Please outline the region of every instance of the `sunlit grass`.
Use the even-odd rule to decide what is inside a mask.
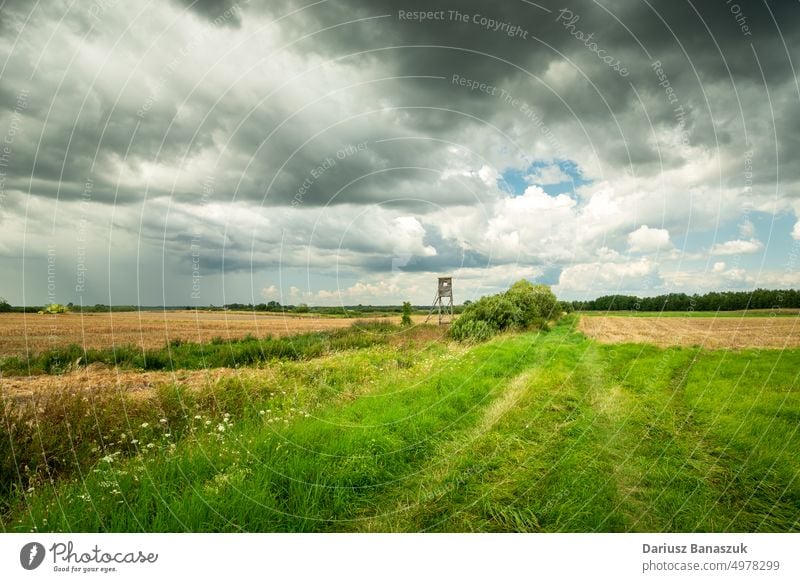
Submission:
[[[138,430],[155,446],[136,449],[130,459],[109,449],[78,476],[56,482],[54,489],[41,482],[32,492],[16,491],[2,525],[9,531],[774,531],[797,531],[800,495],[800,393],[798,389],[799,350],[704,351],[697,348],[660,348],[639,344],[601,345],[574,331],[574,318],[567,318],[548,334],[505,335],[477,347],[438,343],[412,353],[404,346],[377,346],[315,361],[281,363],[284,389],[264,391],[256,385],[219,389],[204,405],[176,392],[187,411],[182,432],[172,429],[172,421]]]
[[[162,348],[144,350],[138,346],[124,345],[101,349],[85,349],[75,344],[61,348],[55,348],[27,357],[11,356],[0,359],[0,372],[6,375],[59,374],[97,363],[127,369],[151,370],[200,369],[223,367],[234,368],[248,366],[275,359],[290,360],[302,360],[317,357],[337,351],[362,348],[385,343],[390,334],[401,332],[399,327],[383,321],[357,321],[351,327],[330,331],[304,333],[285,337],[265,337],[259,338],[249,335],[240,339],[225,339],[219,337],[203,343],[174,340]]]

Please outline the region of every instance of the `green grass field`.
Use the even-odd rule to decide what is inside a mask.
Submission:
[[[3,531],[580,531],[800,531],[800,350],[702,351],[696,348],[661,349],[644,344],[600,345],[575,331],[575,316],[568,316],[548,333],[505,334],[479,346],[437,343],[422,349],[418,346],[369,345],[303,362],[263,363],[263,374],[241,379],[206,395],[188,395],[177,386],[158,395],[170,417],[143,425],[136,409],[99,428],[92,447],[65,446],[86,456],[57,478],[23,476],[7,495],[2,521]],[[53,425],[39,425],[40,432],[58,430]]]

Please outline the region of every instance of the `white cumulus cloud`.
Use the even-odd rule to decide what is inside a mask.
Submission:
[[[763,244],[758,240],[754,239],[748,240],[744,240],[738,239],[712,245],[711,254],[716,255],[728,255],[749,254],[757,252],[763,248]]]
[[[624,292],[634,289],[647,289],[661,284],[661,279],[656,262],[644,257],[637,261],[622,263],[595,262],[573,265],[562,270],[557,287],[558,292],[582,292],[594,295],[601,295],[605,293]]]
[[[671,248],[670,236],[668,230],[656,228],[650,228],[646,225],[643,225],[636,230],[630,233],[627,238],[629,247],[631,252],[647,253],[662,250],[667,250]]]

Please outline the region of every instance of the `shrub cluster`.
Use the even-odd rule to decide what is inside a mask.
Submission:
[[[450,332],[453,338],[459,341],[484,341],[499,332],[508,330],[547,329],[547,321],[556,318],[561,312],[557,298],[547,285],[535,284],[523,279],[511,286],[506,292],[484,297],[466,307],[462,315],[451,325]]]

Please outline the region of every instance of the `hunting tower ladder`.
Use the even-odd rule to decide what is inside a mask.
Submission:
[[[447,325],[452,323],[454,317],[452,287],[452,277],[438,277],[437,293],[425,322],[427,323],[435,311],[437,312],[439,325]]]

